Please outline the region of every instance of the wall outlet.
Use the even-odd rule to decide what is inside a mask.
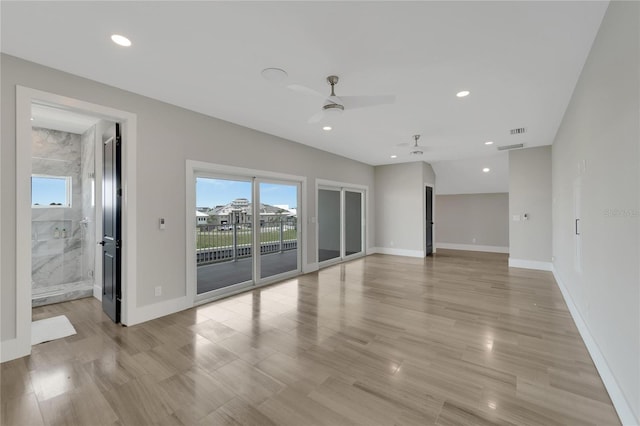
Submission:
[[[390,246],[393,247],[394,245],[394,241],[390,241]]]
[[[155,296],[157,297],[162,295],[162,287],[160,286],[156,286],[155,289]]]
[[[472,241],[472,243],[476,243],[476,238],[473,238]]]

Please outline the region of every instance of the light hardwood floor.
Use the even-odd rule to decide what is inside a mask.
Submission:
[[[420,259],[373,255],[257,290],[128,328],[111,324],[94,298],[37,308],[33,312],[34,320],[66,313],[79,334],[36,346],[31,356],[1,364],[2,425],[76,424],[81,425],[354,425],[470,425],[499,424],[538,425],[619,425],[615,411],[550,273],[508,268],[506,255],[439,250],[433,258]]]

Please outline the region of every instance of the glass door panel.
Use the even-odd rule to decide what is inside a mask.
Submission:
[[[318,189],[318,261],[322,262],[333,259],[339,259],[341,256],[341,194],[340,190]]]
[[[253,281],[252,181],[248,181],[202,177],[196,177],[196,206],[195,218],[197,281],[197,295],[239,284]]]
[[[259,197],[260,203],[259,207],[260,257],[260,279],[298,270],[299,248],[297,207],[298,203],[298,185],[277,183],[259,182]]]
[[[345,210],[344,219],[345,223],[344,238],[345,256],[348,256],[362,252],[362,197],[362,192],[355,192],[346,190],[344,193],[344,200]]]

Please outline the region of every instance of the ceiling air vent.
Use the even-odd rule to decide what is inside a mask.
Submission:
[[[500,146],[496,148],[501,151],[504,150],[508,150],[521,148],[525,145],[521,144],[514,144],[512,145]]]
[[[526,128],[522,127],[520,128],[515,128],[510,130],[510,134],[512,135],[516,135],[525,133],[526,132]]]

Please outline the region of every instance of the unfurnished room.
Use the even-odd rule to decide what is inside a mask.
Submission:
[[[1,1],[0,20],[0,424],[5,425],[433,425],[640,425],[640,1],[570,1]]]

